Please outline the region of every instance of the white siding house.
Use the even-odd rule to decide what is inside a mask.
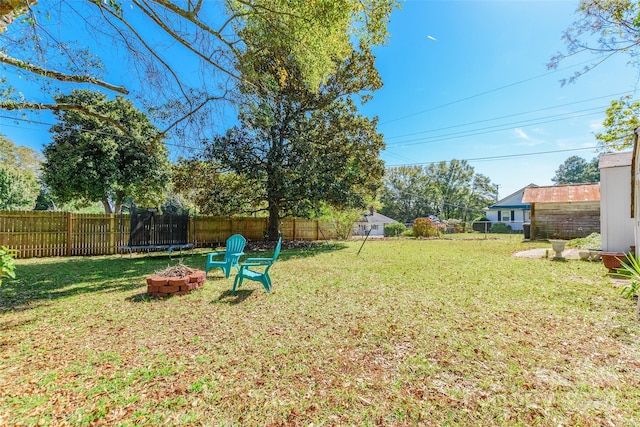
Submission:
[[[359,221],[355,223],[352,233],[357,236],[366,236],[368,232],[371,237],[384,237],[384,227],[386,224],[397,223],[398,221],[376,212],[371,207],[369,212],[363,215]]]
[[[599,158],[601,204],[601,229],[602,251],[607,252],[628,252],[631,246],[635,244],[634,221],[631,215],[631,171],[633,151],[602,154]]]
[[[488,220],[493,224],[502,222],[510,226],[513,231],[523,231],[523,223],[530,222],[530,212],[531,208],[530,204],[521,202],[525,189],[531,187],[537,187],[534,183],[529,185],[509,195],[490,206],[483,209]]]

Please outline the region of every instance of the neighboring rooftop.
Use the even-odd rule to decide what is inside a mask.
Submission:
[[[620,152],[601,154],[599,157],[599,169],[607,168],[612,167],[619,167],[630,166],[632,163],[633,151],[626,151],[624,152]]]
[[[361,222],[376,223],[384,223],[386,224],[391,223],[395,223],[399,221],[397,221],[384,215],[374,212],[373,214],[369,213],[363,215],[363,220],[362,218]]]
[[[556,203],[579,202],[585,202],[600,201],[600,187],[599,183],[593,183],[591,184],[573,184],[538,187],[529,187],[524,190],[523,203]]]
[[[528,203],[523,203],[522,198],[523,200],[524,189],[532,187],[537,187],[537,185],[532,183],[521,189],[501,199],[495,203],[489,206],[487,209],[497,209],[504,208],[502,209],[524,208],[528,208],[530,207]]]

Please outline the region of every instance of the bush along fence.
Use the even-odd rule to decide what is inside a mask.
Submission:
[[[125,253],[119,247],[128,245],[130,236],[130,215],[108,214],[81,214],[66,212],[32,211],[0,211],[0,246],[18,250],[17,257],[22,258],[58,256],[86,256]],[[259,241],[264,240],[268,229],[268,218],[237,217],[190,216],[188,223],[188,241],[196,247],[213,247],[222,245],[231,234],[239,233],[249,240]],[[281,232],[284,240],[306,240],[311,241],[336,238],[336,234],[329,224],[314,220],[292,218],[281,220]]]

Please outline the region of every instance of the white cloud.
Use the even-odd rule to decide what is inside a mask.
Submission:
[[[593,121],[589,124],[589,128],[591,132],[595,133],[599,133],[603,131],[604,129],[604,125],[603,127],[602,121]]]
[[[514,132],[518,141],[515,145],[520,146],[531,147],[539,145],[545,141],[540,140],[538,137],[532,136],[520,128],[514,128]],[[542,132],[538,129],[534,129],[534,134],[538,134]]]
[[[523,130],[519,128],[515,128],[514,130],[517,135],[521,138],[526,140],[530,140],[531,139]]]

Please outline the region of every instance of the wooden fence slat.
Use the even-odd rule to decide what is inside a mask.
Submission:
[[[65,212],[33,211],[0,211],[0,245],[18,249],[18,258],[61,256],[81,256],[114,254],[120,252],[119,247],[128,244],[130,228],[129,215],[106,214],[76,214]],[[193,216],[189,218],[188,233],[188,240],[198,247],[208,247],[223,246],[227,238],[233,234],[238,233],[250,240],[258,241],[264,239],[268,226],[268,218],[237,217]],[[327,224],[318,221],[293,218],[282,220],[281,231],[285,240],[317,240],[326,238],[331,239],[336,237],[335,231]]]

